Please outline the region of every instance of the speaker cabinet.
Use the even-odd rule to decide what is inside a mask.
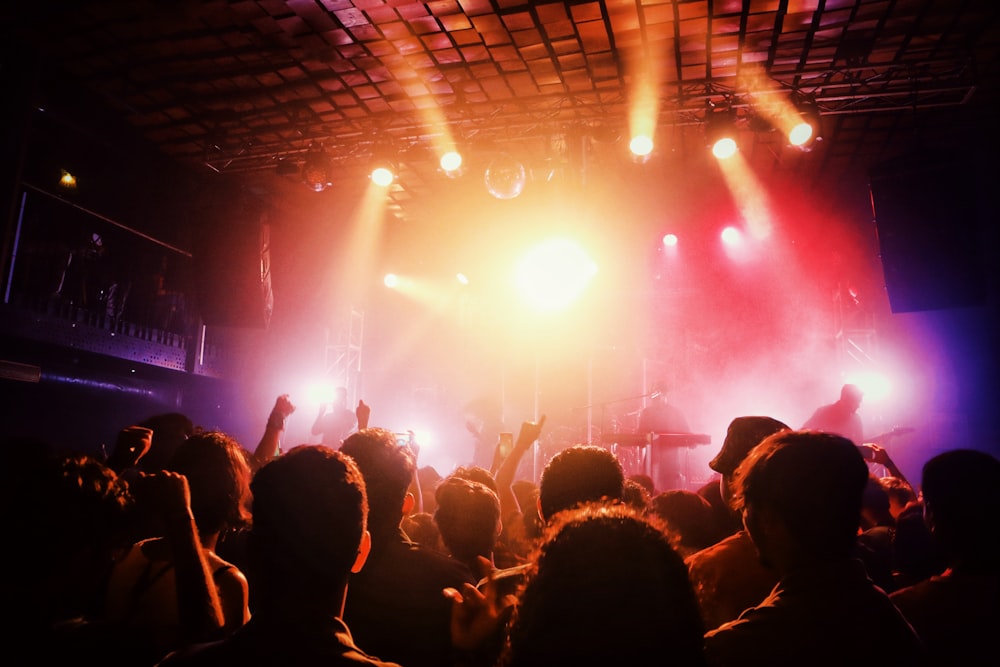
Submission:
[[[214,224],[203,225],[195,240],[195,262],[198,280],[198,301],[201,318],[206,325],[251,328],[268,328],[273,308],[270,259],[270,228],[264,215],[258,213],[249,220],[238,222],[216,219]]]
[[[977,178],[974,165],[955,155],[935,153],[891,161],[870,170],[870,189],[885,282],[891,309],[895,313],[975,306],[986,302],[987,289],[978,238],[979,218]]]

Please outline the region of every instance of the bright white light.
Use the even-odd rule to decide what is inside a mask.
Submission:
[[[647,156],[652,152],[654,145],[651,137],[644,135],[637,135],[630,140],[629,148],[633,155],[641,157]]]
[[[803,146],[812,138],[813,132],[813,126],[807,122],[802,121],[793,128],[789,133],[789,141],[792,146]]]
[[[432,433],[426,430],[413,430],[413,438],[416,444],[420,447],[422,452],[426,449],[431,449],[433,445],[434,441]]]
[[[446,172],[446,174],[452,174],[460,169],[463,160],[461,155],[455,151],[448,151],[441,156],[439,163],[442,170]]]
[[[398,286],[399,282],[399,278],[396,274],[392,273],[387,273],[384,277],[383,281],[385,286],[389,288],[394,288]]]
[[[727,159],[733,156],[737,152],[738,148],[735,140],[729,137],[725,137],[715,142],[712,149],[713,155],[718,159]]]
[[[728,245],[733,245],[739,243],[742,238],[742,233],[736,228],[728,225],[721,233],[721,240]]]
[[[852,374],[844,380],[848,383],[857,385],[861,389],[864,394],[864,401],[877,401],[885,398],[889,396],[891,392],[891,382],[887,377],[880,373],[872,371],[866,371]]]
[[[663,245],[667,247],[672,247],[678,245],[678,238],[675,234],[669,233],[664,235],[662,241]]]
[[[465,285],[469,285],[469,279],[465,274],[461,273],[456,273],[456,279],[460,284]]]
[[[381,187],[387,187],[393,183],[395,177],[392,171],[385,167],[376,167],[371,173],[371,180],[377,185]]]
[[[544,242],[527,251],[518,262],[515,268],[515,283],[522,297],[537,310],[544,312],[560,311],[572,304],[582,293],[597,272],[597,266],[582,247],[569,239],[553,239]]]

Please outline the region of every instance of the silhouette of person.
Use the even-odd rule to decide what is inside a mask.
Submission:
[[[802,425],[803,429],[829,432],[844,436],[859,445],[863,442],[863,426],[861,418],[857,413],[863,398],[863,391],[855,384],[844,384],[841,389],[840,398],[836,402],[817,408],[807,421]]]
[[[347,407],[347,389],[339,386],[335,391],[333,402],[322,404],[316,419],[313,424],[311,430],[312,435],[322,435],[322,444],[329,447],[338,448],[343,440],[351,433],[357,423],[356,413]]]

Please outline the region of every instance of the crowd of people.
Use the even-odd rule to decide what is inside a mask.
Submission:
[[[281,436],[294,403],[282,394],[252,449],[221,432],[200,430],[181,415],[164,415],[124,428],[106,461],[31,439],[7,443],[3,511],[14,537],[33,551],[5,583],[16,610],[7,630],[26,649],[30,663],[93,662],[108,665],[402,665],[406,667],[477,667],[570,664],[772,665],[965,665],[992,654],[991,631],[1000,620],[1000,459],[979,449],[950,449],[926,461],[917,486],[902,477],[885,448],[815,428],[794,429],[772,416],[734,417],[711,467],[718,476],[699,490],[659,489],[644,475],[628,476],[612,450],[593,444],[570,445],[550,458],[537,482],[518,478],[519,464],[542,434],[545,419],[525,423],[492,470],[469,464],[439,476],[417,466],[417,453],[390,430],[370,425],[371,408],[360,401],[343,438],[282,448]],[[873,476],[873,463],[895,474]]]

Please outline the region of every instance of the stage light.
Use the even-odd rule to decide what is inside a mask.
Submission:
[[[462,285],[468,285],[469,281],[468,277],[463,273],[456,273],[456,280]]]
[[[678,243],[678,238],[675,234],[669,233],[663,236],[662,241],[663,245],[667,247],[675,247]]]
[[[375,166],[371,172],[370,177],[374,184],[381,187],[389,187],[395,181],[395,174],[393,168],[387,163],[380,163],[379,165]]]
[[[68,190],[74,190],[77,186],[77,181],[75,176],[63,168],[61,171],[61,176],[59,180],[59,186]]]
[[[552,239],[535,246],[522,256],[515,267],[515,283],[523,299],[540,312],[555,312],[563,310],[576,301],[597,273],[597,266],[582,247],[569,239]]]
[[[807,122],[803,121],[793,127],[788,136],[790,144],[797,147],[803,146],[813,137],[813,126]]]
[[[392,273],[387,273],[384,277],[383,282],[386,287],[392,289],[396,288],[399,284],[399,278],[396,274]]]
[[[881,373],[874,371],[864,371],[849,374],[845,379],[845,383],[855,384],[862,390],[866,401],[876,401],[881,400],[889,396],[892,388],[890,379]]]
[[[463,161],[462,155],[456,151],[452,150],[445,153],[440,157],[439,164],[443,172],[450,177],[455,177],[460,174]]]
[[[736,141],[736,116],[734,110],[728,109],[709,109],[706,114],[705,136],[714,156],[718,159],[726,159],[732,157],[738,150],[738,145]]]
[[[520,195],[524,188],[527,177],[526,169],[522,163],[507,153],[503,153],[492,160],[487,167],[484,173],[484,181],[488,191],[493,197],[503,200],[513,199]]]
[[[653,139],[646,135],[639,135],[633,137],[628,145],[634,159],[641,162],[645,162],[649,157],[654,147]]]
[[[332,185],[332,167],[330,158],[321,145],[314,142],[309,148],[306,154],[302,172],[304,181],[309,188],[316,192],[321,192]]]
[[[721,238],[724,243],[728,245],[734,245],[740,242],[742,238],[742,235],[738,229],[728,225],[721,233]]]
[[[816,140],[820,140],[820,117],[818,107],[812,98],[796,94],[792,99],[792,103],[795,107],[794,120],[791,127],[788,131],[789,144],[807,152]]]

